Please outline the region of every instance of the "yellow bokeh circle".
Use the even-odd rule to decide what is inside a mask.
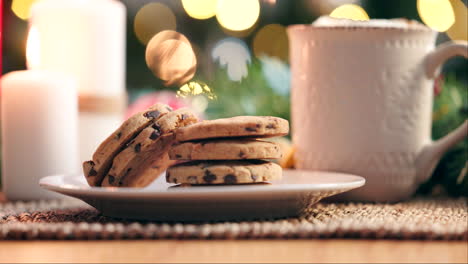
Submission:
[[[159,32],[166,30],[176,30],[176,18],[174,14],[170,8],[163,4],[159,3],[150,3],[143,6],[137,13],[134,20],[134,30],[136,35],[140,42],[146,45],[151,38]]]
[[[440,32],[443,32],[447,30],[454,24],[455,20],[455,15],[451,4],[449,0],[417,0],[417,7],[419,15],[424,23],[431,28]],[[463,23],[467,23],[466,21]]]
[[[216,17],[220,25],[225,28],[229,30],[236,31],[242,31],[248,29],[254,25],[259,18],[260,10],[260,4],[258,0],[218,0],[216,11]]]
[[[446,32],[451,39],[456,40],[463,40],[468,41],[468,10],[467,8],[461,0],[451,0],[451,2],[455,16],[455,22]]]
[[[182,0],[182,4],[184,9],[189,16],[196,19],[207,19],[212,17],[215,15],[216,11],[217,0]]]
[[[38,0],[13,0],[11,6],[11,8],[14,14],[21,19],[25,20],[29,18],[32,4]]]
[[[368,15],[364,9],[358,5],[354,4],[345,4],[336,8],[331,12],[329,16],[335,18],[342,18],[347,19],[364,21],[369,20],[369,16]]]
[[[288,38],[285,27],[281,25],[277,24],[269,24],[260,29],[255,36],[253,40],[253,51],[256,57],[260,57],[264,55],[278,58],[284,61],[288,61],[288,57],[289,47]]]

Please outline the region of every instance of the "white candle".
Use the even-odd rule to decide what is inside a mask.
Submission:
[[[43,0],[35,3],[32,8],[30,22],[31,28],[37,29],[40,46],[40,61],[35,68],[62,71],[75,77],[79,82],[78,88],[80,99],[79,105],[80,113],[79,125],[80,147],[80,160],[89,159],[99,143],[115,130],[122,121],[126,102],[125,91],[125,49],[126,27],[126,12],[125,7],[121,2],[113,0]],[[109,102],[115,106],[110,109],[98,109],[88,106],[93,105],[108,105],[98,101]]]
[[[79,170],[77,136],[78,127],[77,86],[73,78],[66,77],[61,74],[36,70],[12,72],[4,76],[1,81],[2,92],[1,101],[2,143],[2,187],[7,198],[13,200],[24,200],[53,198],[58,196],[50,192],[41,189],[38,184],[39,179],[48,175],[61,174],[76,174]]]

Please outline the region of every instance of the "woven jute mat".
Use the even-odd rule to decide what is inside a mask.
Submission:
[[[300,217],[267,221],[231,222],[218,222],[197,224],[138,222],[104,217],[96,210],[78,201],[65,200],[26,202],[13,202],[0,204],[0,240],[7,239],[252,239],[275,238],[374,238],[468,240],[468,215],[466,198],[455,199],[443,198],[419,198],[410,201],[393,204],[353,203],[319,203],[312,206],[306,215]]]

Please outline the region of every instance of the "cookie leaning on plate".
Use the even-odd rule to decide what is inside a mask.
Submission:
[[[229,161],[194,161],[175,165],[169,168],[166,173],[166,181],[170,183],[181,184],[189,184],[193,185],[202,184],[242,184],[255,183],[281,179],[282,174],[282,170],[280,166],[271,162],[260,160],[245,160],[243,161],[231,160]]]
[[[208,140],[193,142],[184,142],[172,146],[169,152],[169,157],[173,160],[234,160],[257,159],[277,159],[281,158],[282,154],[278,144],[272,142],[253,139],[217,139],[213,140]]]
[[[100,144],[93,155],[92,160],[83,162],[83,170],[88,183],[91,186],[99,186],[102,180],[110,168],[114,157],[124,148],[127,143],[151,123],[172,110],[169,106],[157,103],[145,111],[137,113],[126,120],[119,128]]]
[[[213,138],[236,137],[273,137],[287,135],[289,131],[289,124],[287,120],[281,118],[268,116],[239,116],[235,117],[205,121],[177,130],[176,135],[176,140],[181,142]]]
[[[175,137],[173,133],[176,129],[198,122],[196,117],[189,109],[182,108],[166,114],[154,122],[154,124],[144,129],[131,141],[126,146],[113,160],[112,166],[102,182],[102,186],[129,187],[144,187],[152,181],[164,171],[171,164],[167,153],[170,147],[174,142]]]

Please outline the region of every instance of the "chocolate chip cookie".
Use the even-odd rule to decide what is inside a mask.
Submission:
[[[268,116],[238,116],[236,117],[205,121],[180,129],[176,133],[176,139],[181,142],[213,138],[238,137],[254,137],[258,138],[263,137],[271,137],[287,135],[289,131],[289,124],[287,120],[281,118]]]
[[[253,139],[217,139],[215,140],[207,140],[195,142],[185,142],[172,146],[169,152],[169,157],[173,160],[233,160],[256,159],[277,159],[281,158],[282,154],[281,150],[278,144],[271,142]]]
[[[242,161],[194,161],[175,165],[169,168],[166,173],[166,182],[180,184],[178,183],[195,185],[200,184],[242,184],[262,182],[281,179],[282,175],[282,170],[280,166],[271,162],[260,160],[246,160]]]
[[[144,187],[152,181],[165,170],[171,164],[167,153],[170,146],[174,143],[175,139],[173,132],[177,129],[197,122],[196,116],[188,109],[183,108],[166,114],[157,120],[151,125],[140,132],[134,139],[127,143],[124,149],[113,159],[112,166],[102,182],[102,186],[129,187]]]
[[[83,170],[88,183],[91,186],[99,186],[102,180],[109,170],[114,158],[125,146],[132,139],[145,128],[153,122],[172,110],[169,106],[157,103],[145,111],[135,114],[124,122],[118,129],[99,145],[97,149],[93,155],[92,160],[83,163]]]

